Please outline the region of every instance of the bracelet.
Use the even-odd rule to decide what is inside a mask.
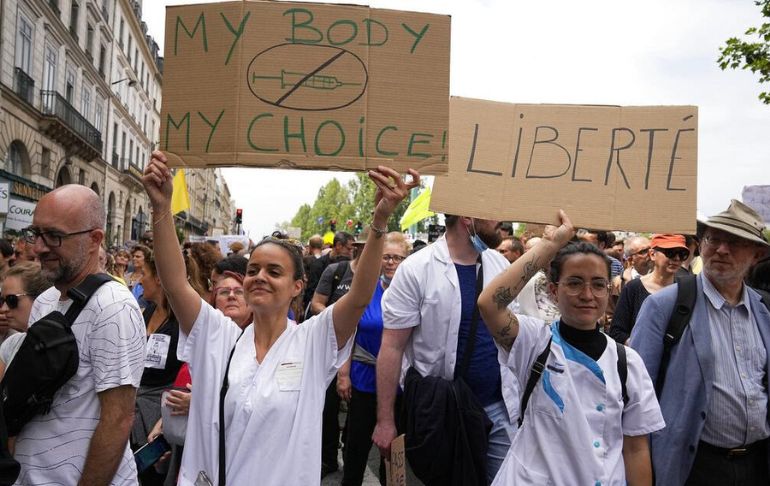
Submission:
[[[160,217],[156,219],[156,213],[154,212],[152,213],[153,217],[153,226],[157,225],[165,219],[171,214],[170,210],[166,211],[164,211],[164,212]]]
[[[369,228],[376,234],[378,238],[382,237],[383,235],[387,233],[387,228],[383,229],[378,228],[373,225],[375,224],[371,224]]]

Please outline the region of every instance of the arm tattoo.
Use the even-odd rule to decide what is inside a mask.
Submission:
[[[515,337],[511,336],[511,332],[514,325],[518,326],[518,320],[515,315],[509,311],[508,314],[508,321],[504,327],[500,329],[497,333],[496,340],[506,351],[510,351],[510,350],[515,339]]]
[[[526,284],[539,270],[538,261],[539,261],[537,257],[535,257],[530,261],[526,262],[524,266],[524,271],[521,277],[520,285],[522,289]]]
[[[493,302],[495,302],[498,310],[505,308],[508,304],[512,302],[514,298],[510,288],[502,286],[496,289],[493,298]]]

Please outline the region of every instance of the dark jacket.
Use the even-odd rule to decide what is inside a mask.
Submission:
[[[486,459],[488,444],[488,437],[492,424],[481,405],[462,379],[448,380],[434,376],[422,377],[414,368],[410,368],[406,375],[404,386],[404,410],[405,452],[410,465],[416,476],[428,486],[439,485],[471,486],[488,484]]]

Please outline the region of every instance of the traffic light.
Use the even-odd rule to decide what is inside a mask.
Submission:
[[[363,229],[363,225],[361,221],[358,221],[355,226],[355,230],[354,232],[356,236],[357,236],[362,233]]]
[[[241,223],[242,225],[242,215],[243,211],[241,208],[237,208],[239,209],[236,209],[235,223],[240,225]]]
[[[331,232],[336,232],[336,226],[337,222],[336,219],[332,219],[329,223],[329,227]]]

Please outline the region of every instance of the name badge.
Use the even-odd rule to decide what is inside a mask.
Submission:
[[[280,391],[299,391],[303,368],[303,363],[300,361],[295,361],[291,362],[284,362],[279,365],[275,373],[276,381]]]
[[[145,368],[161,369],[165,369],[167,359],[171,341],[171,336],[163,334],[150,334],[146,347]]]

